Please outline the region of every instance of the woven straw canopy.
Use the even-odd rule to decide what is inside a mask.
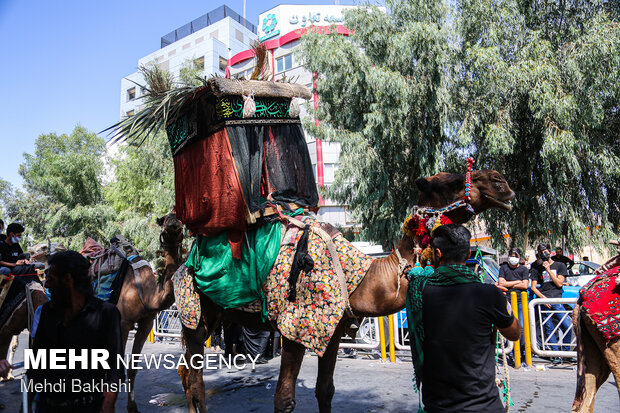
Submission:
[[[253,80],[243,80],[220,78],[213,78],[207,84],[207,90],[217,96],[244,95],[251,93],[256,97],[291,98],[299,97],[297,98],[310,99],[312,96],[310,90],[303,85],[291,83]]]

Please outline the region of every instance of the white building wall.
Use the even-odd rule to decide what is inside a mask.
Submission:
[[[226,61],[233,55],[242,51],[249,49],[252,41],[256,40],[257,35],[235,20],[225,16],[225,18],[209,26],[195,32],[163,48],[157,50],[138,60],[138,67],[157,64],[163,69],[169,71],[178,81],[181,68],[188,62],[204,57],[204,68],[202,75],[210,75],[215,74],[225,76],[225,61],[224,67],[220,67],[220,57]],[[121,80],[120,103],[120,118],[125,117],[132,111],[137,112],[141,107],[142,103],[140,99],[142,95],[139,87],[130,81],[143,85],[145,81],[140,73],[136,71]],[[136,86],[136,96],[132,101],[127,97],[127,90]]]
[[[313,25],[320,25],[343,24],[342,12],[351,6],[317,5],[280,5],[260,15],[258,25],[258,35],[259,39],[271,40],[285,35],[294,30],[305,27],[309,27],[311,18]],[[295,82],[312,89],[312,74],[302,66],[297,51],[300,45],[300,41],[296,40],[273,50],[274,64],[274,80],[295,79]],[[318,214],[321,219],[334,225],[343,227],[355,224],[348,213],[346,206],[329,199],[323,199],[324,203],[319,210]],[[339,167],[340,143],[322,141],[324,186],[328,187],[333,184],[336,171]],[[252,70],[255,64],[255,59],[250,59],[231,67],[231,76],[248,74]],[[316,139],[306,133],[306,138],[315,176],[317,180],[317,162]],[[293,58],[291,67],[278,72],[278,59],[290,54]],[[276,17],[277,22],[273,28],[268,27],[267,31],[263,28],[264,18],[271,19],[271,15]],[[308,117],[308,112],[302,104],[300,118]],[[268,37],[275,32],[279,33],[274,36]],[[313,105],[312,99],[307,105]]]

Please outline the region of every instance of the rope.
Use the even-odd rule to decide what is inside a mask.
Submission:
[[[502,351],[502,356],[505,378],[505,384],[506,400],[505,411],[508,412],[511,404],[511,400],[510,383],[507,361],[505,349],[505,338],[498,334],[500,336],[500,340]]]
[[[406,269],[411,266],[401,255],[398,249],[396,247],[395,250],[396,256],[398,260],[397,284],[397,286],[396,299],[398,299],[401,285],[401,278],[404,273],[406,273]]]
[[[336,271],[341,289],[341,294],[346,306],[345,311],[350,318],[355,318],[355,316],[350,305],[347,285],[343,270],[334,244],[331,237],[323,230],[317,227],[311,226],[310,230],[320,237],[326,244]],[[291,223],[300,228],[305,228],[305,224],[301,221],[287,215],[282,216]]]

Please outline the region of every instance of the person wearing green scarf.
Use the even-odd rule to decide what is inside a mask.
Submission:
[[[407,314],[409,322],[410,340],[417,387],[421,388],[425,412],[503,412],[504,410],[495,381],[494,356],[496,327],[507,339],[516,340],[520,337],[520,325],[508,311],[506,298],[500,289],[483,283],[465,264],[470,254],[470,233],[463,225],[449,224],[438,227],[432,234],[433,265],[437,268],[431,275],[426,271],[419,271],[412,275],[407,294]]]

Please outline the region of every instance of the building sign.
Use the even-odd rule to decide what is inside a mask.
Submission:
[[[333,24],[340,25],[344,23],[344,11],[355,6],[325,5],[281,5],[259,15],[258,36],[260,41],[271,39],[288,33],[297,29],[313,26],[329,26]]]
[[[261,27],[264,34],[260,39],[261,42],[268,39],[279,35],[280,31],[276,29],[278,22],[276,17],[274,13],[270,13],[262,18],[262,25]]]

